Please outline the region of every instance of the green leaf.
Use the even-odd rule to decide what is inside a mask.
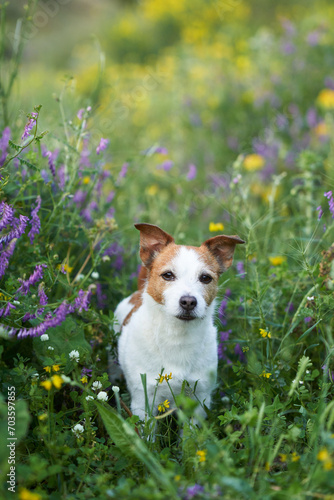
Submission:
[[[139,437],[131,426],[117,413],[110,407],[107,407],[96,401],[94,401],[102,420],[109,435],[119,449],[127,456],[133,456],[140,460],[147,468],[155,479],[164,489],[168,491],[172,498],[178,498],[174,487],[167,475],[166,472],[160,464],[158,460],[148,449],[144,442]]]
[[[30,168],[34,169],[35,171],[39,171],[39,168],[38,170],[37,166],[26,160],[21,157],[18,157],[18,159],[21,165],[24,165],[29,167]]]
[[[14,149],[19,152],[20,150],[21,152],[22,147],[14,143],[13,141],[9,140],[9,142],[8,142],[10,147],[13,149]]]

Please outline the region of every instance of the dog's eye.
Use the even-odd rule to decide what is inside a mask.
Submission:
[[[210,275],[204,274],[203,274],[199,277],[199,281],[204,284],[209,284],[212,280],[213,279]]]
[[[166,272],[161,275],[163,279],[167,281],[171,281],[175,280],[175,276],[172,272],[168,271],[169,272]]]

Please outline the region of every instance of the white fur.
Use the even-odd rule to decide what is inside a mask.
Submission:
[[[179,394],[184,380],[193,388],[197,381],[196,396],[200,402],[210,406],[211,393],[216,381],[217,361],[217,332],[213,322],[214,302],[207,306],[203,293],[205,285],[198,280],[199,275],[207,270],[196,251],[182,246],[180,251],[165,271],[172,271],[176,277],[175,281],[168,283],[164,292],[164,305],[159,304],[144,290],[143,301],[139,309],[133,313],[129,321],[122,329],[118,344],[119,361],[124,373],[131,396],[131,410],[143,420],[145,416],[145,399],[140,374],[147,374],[147,389],[150,406],[153,402],[153,397],[159,373],[172,374],[170,384],[175,395]],[[189,322],[176,318],[180,313],[179,299],[186,294],[196,297],[198,303],[194,312],[197,318]],[[167,399],[174,406],[173,397],[165,380],[158,388],[153,411],[157,414],[157,405]],[[119,304],[115,312],[116,321],[121,325],[131,308],[128,297]],[[200,405],[197,411],[204,416],[205,412]]]

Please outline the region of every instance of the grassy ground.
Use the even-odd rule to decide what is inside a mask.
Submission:
[[[40,2],[28,1],[26,11],[13,4],[1,8],[0,269],[1,437],[12,446],[0,449],[3,498],[37,499],[132,498],[199,498],[292,499],[334,498],[333,311],[334,307],[333,188],[334,183],[333,124],[334,100],[333,7],[323,2],[279,2],[204,2],[191,0],[135,3],[99,2],[95,8],[88,2],[55,3],[52,15]],[[130,405],[126,385],[111,386],[107,376],[108,352],[114,352],[117,340],[113,328],[113,311],[118,302],[135,289],[138,266],[138,234],[132,224],[138,221],[153,222],[172,234],[178,243],[197,244],[220,233],[237,234],[247,242],[237,250],[233,267],[221,277],[216,320],[219,333],[219,381],[206,419],[198,429],[189,425],[195,403],[184,394],[178,399],[178,417],[160,410],[157,433],[153,439],[154,416],[143,424],[127,414],[119,399]],[[73,19],[81,21],[80,30],[69,30]],[[178,424],[184,428],[180,439]]]

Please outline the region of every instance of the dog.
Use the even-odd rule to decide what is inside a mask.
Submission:
[[[147,402],[150,409],[154,403],[153,414],[157,415],[157,407],[167,401],[174,407],[173,396],[181,393],[183,382],[187,381],[192,390],[192,397],[200,402],[195,412],[200,417],[205,417],[204,405],[210,407],[211,393],[216,383],[218,357],[217,352],[217,331],[214,325],[215,299],[217,293],[219,276],[231,266],[236,245],[246,243],[236,235],[231,236],[221,235],[210,238],[198,247],[181,245],[176,244],[173,237],[157,226],[145,223],[135,224],[135,228],[140,231],[140,257],[143,265],[138,276],[138,291],[121,301],[115,311],[116,331],[120,332],[118,343],[119,362],[124,374],[131,397],[131,411],[143,421],[147,415]],[[140,374],[146,374],[147,399],[145,404],[145,393]]]

